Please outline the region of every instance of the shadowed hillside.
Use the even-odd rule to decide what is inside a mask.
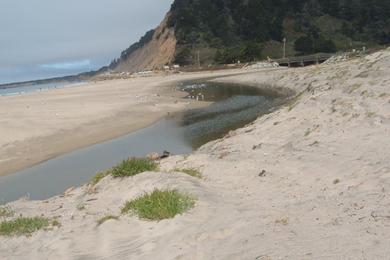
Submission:
[[[169,13],[157,29],[149,31],[140,41],[134,44],[124,51],[119,59],[113,61],[109,68],[119,71],[133,71],[149,69],[157,69],[167,64],[177,63],[183,65],[191,65],[197,62],[198,52],[202,64],[229,63],[239,61],[249,61],[269,57],[281,57],[283,53],[283,38],[287,39],[286,50],[288,55],[309,54],[319,52],[332,52],[366,46],[373,47],[390,43],[390,2],[385,0],[250,0],[175,0]]]

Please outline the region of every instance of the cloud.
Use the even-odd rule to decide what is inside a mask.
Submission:
[[[82,69],[86,69],[90,68],[91,64],[91,62],[88,58],[84,60],[73,61],[67,62],[52,63],[46,64],[42,64],[38,67],[40,67],[44,69],[48,69],[67,70]]]
[[[76,73],[89,70],[89,64],[95,69],[108,64],[113,59],[118,57],[122,51],[136,41],[147,31],[157,26],[161,21],[168,10],[173,0],[145,0],[141,1],[127,0],[11,0],[0,0],[0,82],[25,80],[25,75],[30,75],[29,78],[35,78],[39,75],[59,76],[70,72],[72,68],[79,68]],[[18,73],[22,68],[24,73]],[[87,60],[91,60],[88,65]]]

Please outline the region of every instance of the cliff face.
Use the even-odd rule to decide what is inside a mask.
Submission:
[[[175,36],[174,27],[167,27],[167,22],[171,14],[168,13],[162,23],[154,30],[148,32],[140,41],[133,45],[122,53],[121,58],[113,62],[110,66],[114,71],[119,72],[128,71],[133,72],[147,70],[161,69],[164,65],[169,64],[173,61],[175,54],[177,40]]]

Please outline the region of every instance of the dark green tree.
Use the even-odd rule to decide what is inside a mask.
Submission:
[[[297,39],[294,45],[295,50],[300,54],[311,54],[315,52],[313,39],[312,38],[307,36],[304,36]]]
[[[326,39],[322,36],[315,40],[314,41],[314,51],[316,52],[333,53],[337,51],[337,49],[334,43],[331,39]]]

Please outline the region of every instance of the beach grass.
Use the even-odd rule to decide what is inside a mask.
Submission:
[[[14,211],[9,207],[7,206],[3,206],[1,207],[0,208],[0,218],[5,218],[12,217],[14,215]]]
[[[202,175],[200,171],[196,169],[190,168],[185,168],[183,169],[177,168],[172,171],[174,172],[180,172],[188,175],[193,177],[201,179],[202,177]]]
[[[104,223],[109,220],[118,220],[119,218],[119,216],[109,215],[104,217],[103,217],[98,220],[97,223],[98,226],[102,225]]]
[[[140,173],[149,171],[153,171],[157,169],[157,164],[154,162],[147,159],[139,158],[131,158],[121,162],[120,164],[114,167],[110,170],[111,174],[114,178],[121,178],[134,176]]]
[[[170,219],[175,217],[176,215],[181,214],[194,207],[196,199],[190,195],[181,193],[176,190],[167,190],[163,191],[156,189],[151,193],[140,197],[132,201],[127,202],[122,209],[122,213],[125,214],[131,212],[137,215],[139,218],[153,221],[157,221],[165,219]]]
[[[108,170],[104,172],[99,172],[91,179],[90,183],[93,187],[100,182],[104,178],[109,175],[113,176],[115,178],[122,178],[134,176],[141,173],[149,171],[153,171],[157,170],[157,164],[150,160],[142,158],[130,158],[123,161],[119,164]]]
[[[104,171],[106,172],[101,172],[97,173],[91,180],[90,183],[93,187],[94,186],[99,183],[102,179],[111,174],[110,173],[109,171]]]
[[[14,220],[6,221],[0,223],[0,236],[11,236],[30,235],[35,232],[39,230],[47,228],[52,225],[53,226],[59,226],[59,222],[55,220],[56,221],[50,221],[49,219],[40,217],[29,218],[25,218],[21,217]]]
[[[289,112],[292,111],[299,102],[299,101],[304,94],[307,90],[307,89],[303,91],[298,94],[289,100],[287,103],[288,110]]]

